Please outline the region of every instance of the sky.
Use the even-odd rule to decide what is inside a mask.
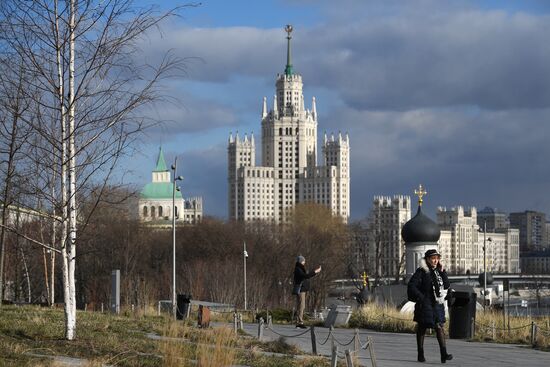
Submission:
[[[292,54],[294,70],[303,76],[305,106],[310,109],[311,97],[316,96],[320,139],[323,132],[348,132],[350,136],[351,220],[358,220],[368,215],[375,195],[412,194],[420,182],[427,188],[426,211],[433,218],[437,206],[494,207],[506,211],[539,210],[550,214],[550,27],[550,1],[535,1],[343,0],[338,2],[323,0],[206,1],[197,6],[182,8],[180,16],[163,24],[160,31],[150,33],[142,43],[143,59],[156,63],[167,50],[187,61],[185,78],[170,81],[164,88],[173,100],[153,106],[146,114],[165,122],[147,131],[135,154],[124,162],[126,182],[140,187],[150,181],[159,146],[163,147],[168,162],[178,155],[179,174],[184,176],[182,191],[185,197],[203,196],[205,214],[227,219],[227,141],[230,132],[254,132],[259,146],[261,104],[264,96],[271,100],[275,90],[275,74],[283,72],[286,60],[284,25],[293,24]],[[138,5],[159,5],[162,10],[185,2],[137,0]],[[261,159],[257,148],[256,161]]]

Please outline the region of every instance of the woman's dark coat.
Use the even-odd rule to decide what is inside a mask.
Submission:
[[[429,267],[424,259],[421,260],[421,265],[412,276],[408,284],[408,299],[416,303],[414,313],[414,321],[424,325],[430,328],[434,328],[436,323],[445,323],[445,314],[444,305],[436,302],[432,282],[432,278]],[[438,270],[443,282],[443,289],[448,289],[450,285],[446,271],[442,271],[439,263]]]
[[[297,285],[301,283],[300,293],[307,292],[310,290],[310,285],[309,278],[310,278],[316,275],[315,271],[313,271],[307,272],[305,266],[297,261],[294,272],[294,285]]]

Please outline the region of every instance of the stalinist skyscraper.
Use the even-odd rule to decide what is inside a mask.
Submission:
[[[298,203],[311,202],[322,204],[330,208],[334,215],[340,216],[345,223],[349,219],[350,207],[349,136],[340,134],[328,137],[325,133],[322,145],[322,165],[318,165],[318,150],[317,137],[318,119],[315,97],[312,98],[311,109],[306,109],[304,102],[302,77],[294,71],[291,59],[291,40],[292,26],[287,25],[285,29],[287,33],[287,63],[283,74],[278,74],[276,81],[276,92],[269,110],[266,96],[263,100],[261,119],[262,132],[261,139],[262,166],[255,166],[255,140],[253,135],[241,137],[230,134],[228,145],[228,196],[229,218],[235,220],[268,220],[276,222],[284,222],[293,206]]]

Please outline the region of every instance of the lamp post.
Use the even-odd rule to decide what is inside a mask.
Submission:
[[[244,309],[246,312],[247,308],[247,279],[246,264],[248,256],[248,254],[246,248],[246,244],[243,240],[243,250],[244,276]]]
[[[484,224],[483,233],[484,234],[483,239],[483,259],[484,275],[484,279],[483,300],[483,307],[485,310],[486,306],[486,298],[487,282],[487,278],[486,257],[486,249],[487,251],[486,243],[487,241],[492,242],[492,238],[487,238],[486,235],[486,220],[484,220]]]
[[[177,155],[174,159],[174,163],[171,167],[173,172],[173,184],[172,217],[172,221],[173,249],[172,286],[172,306],[173,316],[175,320],[177,317],[176,290],[176,228],[175,224],[176,220],[176,206],[175,202],[176,190],[180,191],[176,186],[177,181],[183,180],[183,176],[176,176],[177,170]]]

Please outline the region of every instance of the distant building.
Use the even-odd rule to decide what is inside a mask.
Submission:
[[[534,211],[526,211],[522,212],[510,213],[509,217],[510,221],[510,227],[513,228],[519,229],[520,235],[520,249],[522,252],[527,251],[536,251],[544,249],[547,243],[546,230],[546,217],[545,213]]]
[[[400,274],[404,274],[405,258],[405,252],[404,241],[401,237],[401,231],[403,226],[411,217],[411,200],[409,196],[399,195],[394,195],[393,198],[386,196],[374,196],[373,205],[368,218],[366,234],[367,236],[367,257],[368,261],[367,268],[370,275],[377,275],[385,277],[392,277]]]
[[[41,211],[30,208],[28,208],[14,204],[12,204],[7,206],[6,210],[7,222],[6,224],[10,226],[16,226],[20,224],[33,222],[42,219],[47,219],[51,218],[52,214],[45,211]],[[3,208],[4,204],[0,201],[0,207]],[[57,215],[56,219],[61,219]]]
[[[336,216],[347,222],[350,210],[349,136],[340,134],[324,138],[322,147],[318,150],[317,137],[318,116],[314,97],[309,110],[305,108],[304,102],[302,76],[294,71],[290,56],[291,27],[287,25],[287,62],[284,73],[276,75],[276,93],[273,98],[272,108],[268,109],[267,100],[264,96],[261,117],[261,166],[256,166],[256,143],[253,135],[241,137],[230,135],[228,143],[228,213],[230,219],[242,221],[265,220],[279,223],[286,221],[293,207],[298,203],[311,202],[325,205]],[[322,165],[318,165],[318,155],[322,156]]]
[[[487,230],[492,232],[498,230],[503,230],[509,227],[508,217],[507,213],[502,212],[490,207],[486,207],[482,210],[477,212],[477,223],[481,229],[483,228],[485,223]]]
[[[441,231],[441,236],[439,242],[439,249],[450,272],[455,274],[480,273],[484,271],[484,253],[483,249],[484,235],[478,224],[477,212],[475,207],[465,210],[461,205],[450,209],[439,207],[437,211],[437,221]],[[486,253],[486,270],[495,273],[520,273],[519,254],[519,233],[517,229],[503,228],[485,233]]]
[[[530,252],[522,253],[521,258],[521,263],[522,273],[527,274],[550,274],[550,251],[532,251]]]
[[[152,172],[152,182],[148,183],[141,191],[139,201],[139,217],[141,221],[161,225],[168,225],[172,219],[172,211],[174,188],[171,178],[171,174],[166,165],[162,149],[160,148],[155,169]],[[192,224],[202,221],[203,215],[202,197],[197,197],[184,199],[181,192],[177,190],[175,193],[175,214],[177,222]]]

